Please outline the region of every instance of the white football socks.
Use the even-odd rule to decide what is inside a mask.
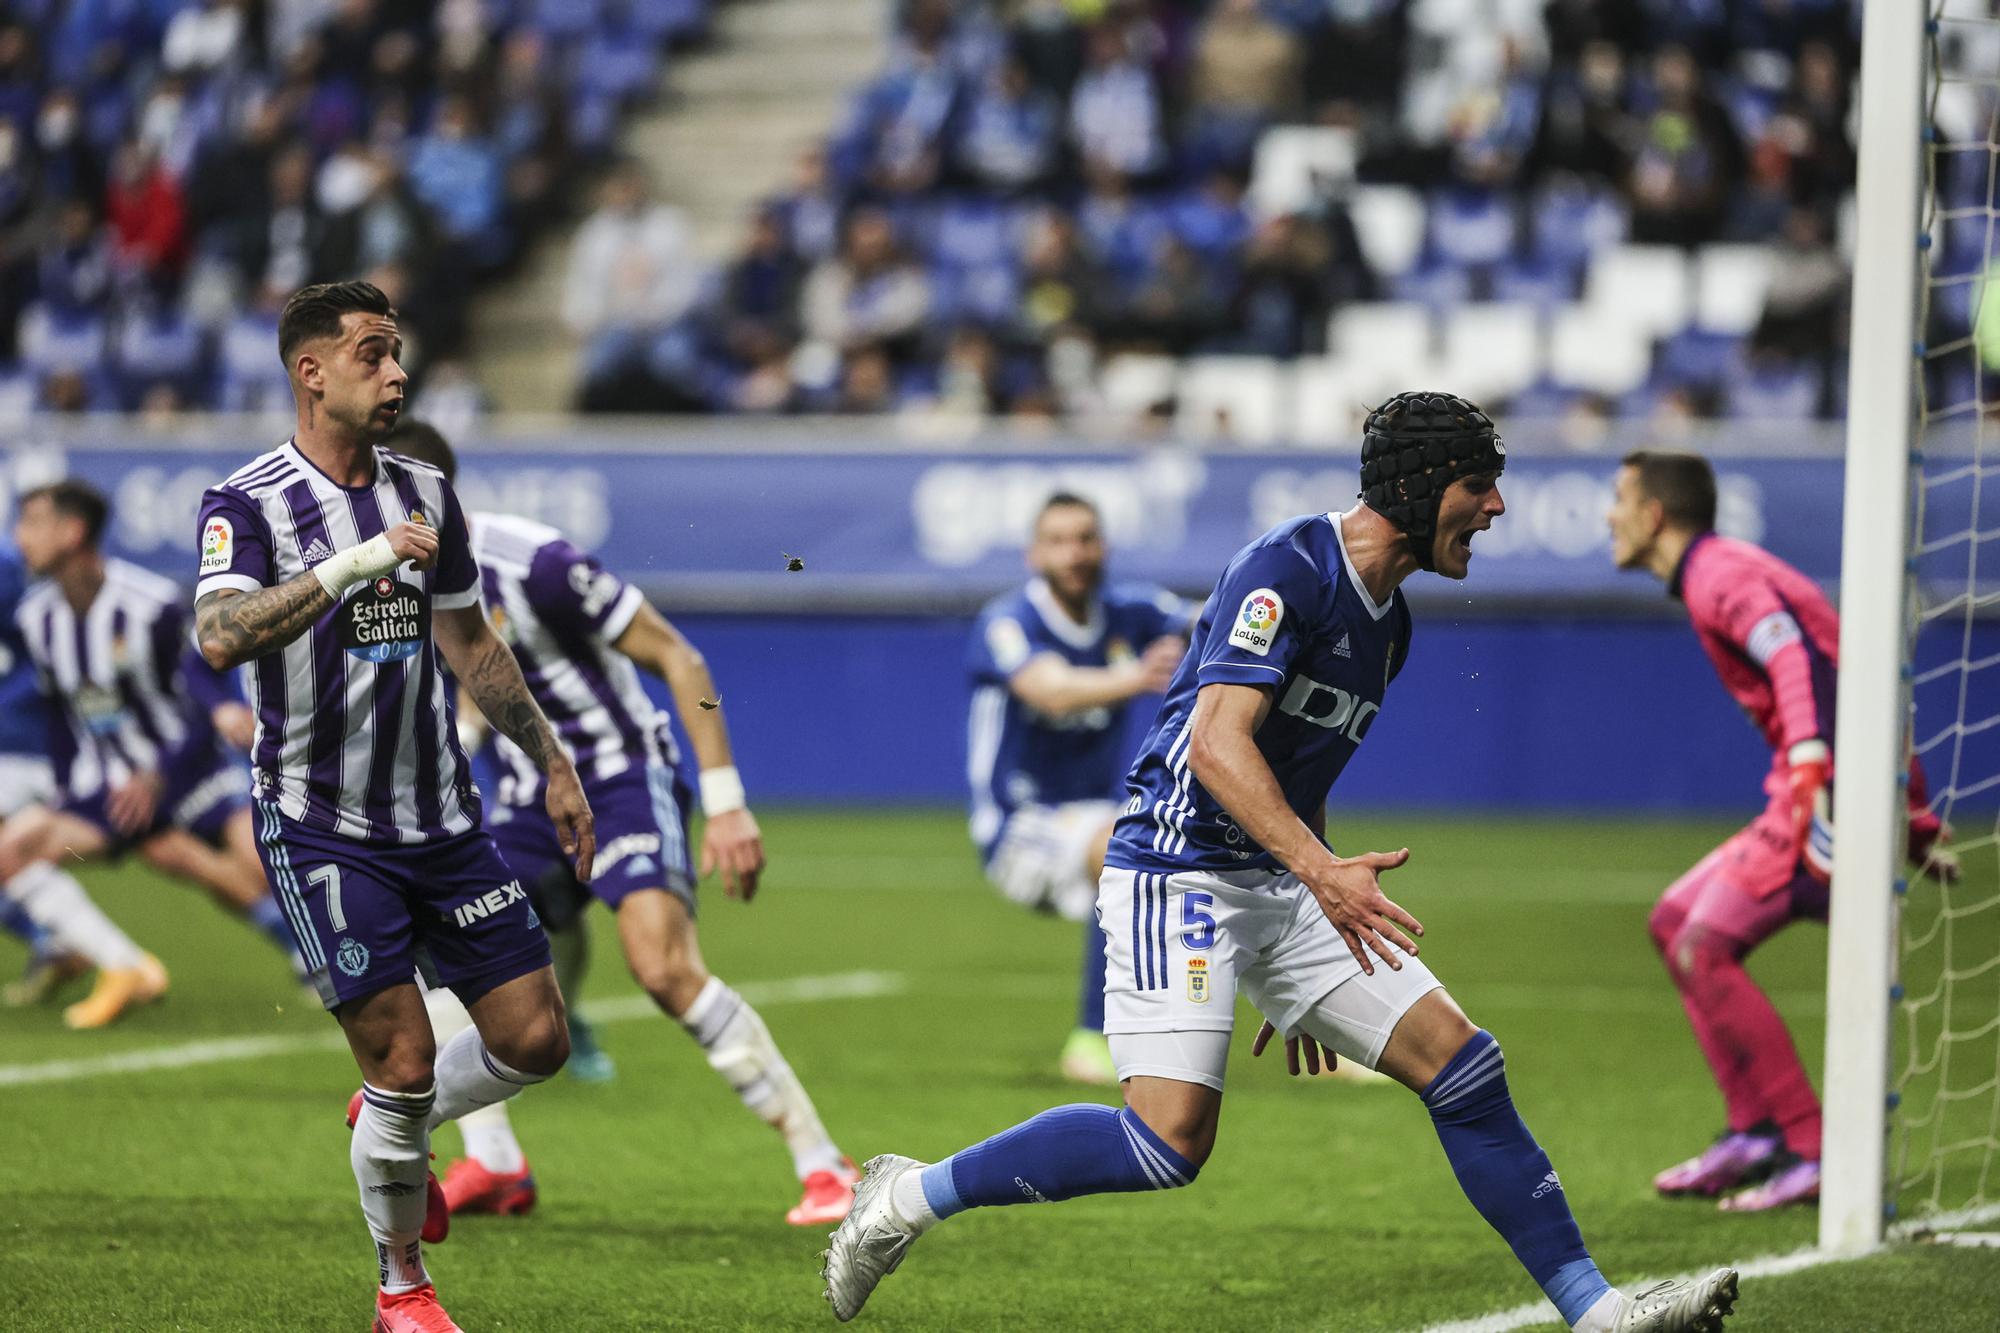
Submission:
[[[376,1246],[381,1290],[393,1294],[418,1288],[429,1281],[421,1254],[420,1235],[427,1211],[428,1133],[426,1122],[434,1101],[434,1090],[412,1093],[389,1092],[363,1083],[363,1104],[353,1130],[349,1157],[359,1188],[362,1208]]]
[[[800,1180],[818,1171],[840,1171],[843,1157],[828,1135],[798,1077],[780,1053],[763,1021],[742,997],[720,979],[712,976],[679,1021],[703,1048],[710,1066],[734,1089],[747,1108],[783,1134]]]
[[[897,1222],[915,1234],[920,1235],[938,1223],[940,1219],[930,1205],[922,1181],[924,1167],[919,1166],[905,1171],[891,1186],[890,1197],[891,1207]]]
[[[1615,1287],[1606,1292],[1587,1310],[1573,1327],[1572,1333],[1612,1333],[1620,1316],[1623,1312],[1626,1299]]]
[[[449,1120],[457,1120],[473,1111],[498,1104],[546,1077],[517,1070],[492,1056],[475,1027],[468,1027],[440,1046],[434,1064],[436,1079],[436,1100],[428,1121],[431,1128]]]
[[[80,955],[101,970],[133,969],[144,962],[144,952],[93,902],[75,878],[55,865],[40,861],[21,870],[5,884],[5,893],[19,903],[33,921],[48,931],[58,946]]]
[[[457,1117],[456,1123],[463,1139],[467,1156],[488,1170],[501,1174],[513,1174],[525,1168],[524,1153],[512,1129],[505,1103],[501,1100],[469,1110]],[[425,990],[425,999],[440,1052],[461,1033],[473,1030],[472,1020],[464,1006],[449,988],[440,987]]]

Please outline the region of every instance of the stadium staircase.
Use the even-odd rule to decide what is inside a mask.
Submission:
[[[621,136],[621,149],[651,165],[660,198],[686,212],[705,261],[725,259],[741,234],[747,209],[788,180],[796,154],[837,123],[845,98],[881,67],[892,25],[890,0],[733,0],[717,10],[709,42],[673,61],[660,102],[634,116]],[[577,382],[577,344],[557,317],[570,233],[565,229],[540,239],[517,277],[477,299],[472,315],[479,376],[500,412],[567,411]]]

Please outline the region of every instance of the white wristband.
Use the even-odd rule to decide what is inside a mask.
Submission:
[[[704,769],[699,775],[701,805],[705,817],[711,818],[745,808],[747,804],[745,789],[737,769],[733,766]]]
[[[343,550],[314,566],[312,572],[329,595],[338,600],[348,588],[360,582],[386,575],[403,562],[393,551],[386,535],[379,534],[356,546]]]
[[[1827,764],[1831,759],[1830,749],[1823,739],[1813,738],[1792,744],[1787,753],[1787,763],[1792,766],[1808,763]]]

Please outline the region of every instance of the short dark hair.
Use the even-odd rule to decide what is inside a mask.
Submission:
[[[288,299],[280,315],[278,335],[280,354],[289,372],[297,348],[307,342],[339,335],[344,315],[351,312],[367,313],[394,319],[397,313],[387,296],[371,282],[355,281],[315,284],[301,288]]]
[[[1715,527],[1717,504],[1717,487],[1713,468],[1706,458],[1691,452],[1670,450],[1640,449],[1628,453],[1621,461],[1623,465],[1635,469],[1639,486],[1645,496],[1660,503],[1666,519],[1676,526],[1698,533],[1710,531]]]
[[[60,516],[78,518],[84,524],[86,543],[93,548],[98,546],[110,515],[110,504],[104,495],[89,483],[71,478],[36,487],[19,495],[16,508],[24,508],[29,502],[46,499]]]
[[[456,481],[456,460],[454,450],[439,430],[427,422],[415,419],[403,419],[393,428],[384,443],[391,451],[438,468],[448,481]]]
[[[1037,511],[1036,522],[1039,523],[1041,517],[1057,508],[1072,507],[1085,509],[1101,522],[1101,513],[1096,503],[1077,493],[1065,490],[1060,490],[1051,494]]]

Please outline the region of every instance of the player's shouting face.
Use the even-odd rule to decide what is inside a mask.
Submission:
[[[395,317],[351,310],[343,315],[338,335],[313,340],[297,352],[297,375],[302,386],[317,397],[316,408],[331,421],[361,439],[377,441],[385,437],[398,421],[409,380],[399,361],[403,346]]]
[[[1070,605],[1081,605],[1094,595],[1102,582],[1106,551],[1098,515],[1089,505],[1079,504],[1050,504],[1037,520],[1028,554],[1029,566],[1047,581],[1059,599]]]
[[[1505,510],[1497,471],[1472,474],[1458,479],[1446,490],[1440,506],[1434,538],[1433,566],[1437,573],[1452,579],[1464,579],[1469,571],[1473,535],[1488,529]]]

